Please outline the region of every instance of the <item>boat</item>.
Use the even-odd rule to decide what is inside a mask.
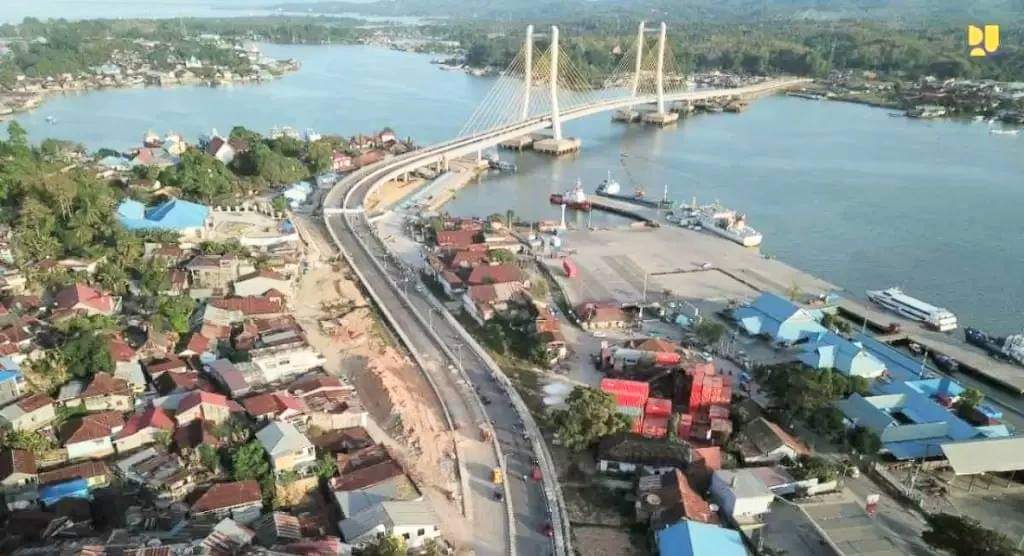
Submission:
[[[1018,129],[990,129],[990,134],[1005,135],[1015,135],[1019,134],[1020,130]]]
[[[45,119],[46,122],[50,124],[55,124],[57,123],[57,119],[53,116],[47,116]]]
[[[875,303],[907,318],[925,323],[929,327],[942,332],[950,331],[957,328],[957,317],[951,312],[944,308],[934,306],[905,294],[901,289],[893,287],[885,290],[870,290],[866,292],[868,298]]]
[[[764,236],[746,223],[746,215],[737,212],[720,205],[717,201],[711,205],[697,206],[695,198],[690,205],[682,207],[683,213],[680,223],[692,228],[705,229],[746,247],[755,247],[761,244]]]
[[[640,187],[635,187],[632,195],[621,194],[621,185],[614,179],[609,171],[606,179],[601,182],[595,190],[596,194],[602,196],[635,204],[652,208],[667,208],[671,207],[671,203],[667,198],[667,191],[664,199],[659,201],[647,198],[644,190]]]
[[[587,198],[579,179],[576,184],[572,189],[563,193],[555,193],[550,195],[549,200],[552,204],[561,205],[566,205],[568,208],[584,212],[589,212],[592,208],[591,202]]]

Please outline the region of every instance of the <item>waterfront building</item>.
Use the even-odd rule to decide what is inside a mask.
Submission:
[[[848,376],[858,376],[866,378],[875,378],[884,373],[886,369],[885,363],[866,349],[862,343],[848,340],[830,331],[826,331],[810,338],[808,343],[798,357],[805,364],[815,369],[832,369]]]
[[[750,335],[767,337],[775,343],[791,344],[806,338],[824,334],[827,330],[817,321],[819,316],[773,293],[764,293],[751,303],[734,311],[733,317],[743,330]]]
[[[656,532],[655,537],[659,556],[697,556],[711,554],[718,556],[745,556],[747,552],[739,533],[736,531],[709,524],[692,521],[683,521],[672,526]]]

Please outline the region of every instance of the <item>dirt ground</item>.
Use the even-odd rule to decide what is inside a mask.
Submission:
[[[610,527],[573,525],[573,532],[575,539],[574,547],[579,554],[585,554],[589,556],[646,556],[650,554],[643,541],[642,537],[633,534],[627,529]]]
[[[390,344],[390,337],[369,307],[358,286],[348,276],[344,265],[313,264],[296,284],[293,307],[296,319],[305,331],[309,342],[325,356],[325,371],[349,378],[356,388],[360,400],[372,419],[368,427],[375,438],[383,438],[382,442],[421,488],[439,516],[445,538],[458,548],[473,536],[461,513],[452,433],[445,428],[442,414],[424,377],[407,357]],[[334,327],[329,335],[321,326],[323,319],[328,319]]]
[[[369,212],[379,209],[383,210],[388,208],[400,201],[400,200],[426,183],[425,179],[412,179],[407,182],[394,181],[389,181],[375,191],[366,199],[365,208]]]

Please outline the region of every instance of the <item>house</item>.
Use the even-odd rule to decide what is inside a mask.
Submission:
[[[63,482],[50,484],[39,487],[39,499],[42,504],[47,507],[51,507],[62,500],[69,498],[74,498],[87,500],[91,499],[91,492],[85,480],[81,479],[73,479]]]
[[[181,453],[196,449],[201,445],[207,445],[213,447],[219,447],[222,443],[217,433],[217,424],[199,419],[195,419],[182,426],[180,426],[174,431],[173,438],[173,442],[178,452]]]
[[[510,301],[517,297],[523,290],[522,284],[518,282],[507,282],[494,284],[481,284],[468,287],[462,298],[464,310],[482,326],[497,314],[508,310]]]
[[[202,233],[207,224],[210,210],[207,206],[174,198],[148,209],[140,202],[130,199],[124,199],[117,208],[116,214],[119,222],[128,230],[160,230],[175,231],[188,236],[199,237]]]
[[[187,371],[183,372],[167,372],[160,375],[153,381],[154,388],[160,396],[183,395],[199,388],[199,374],[194,371]]]
[[[480,235],[480,231],[471,229],[461,229],[459,230],[445,230],[436,232],[436,243],[438,248],[445,249],[464,250],[477,243]]]
[[[127,382],[102,372],[98,372],[93,375],[92,379],[78,398],[88,411],[99,411],[116,410],[124,412],[132,409],[134,401],[132,391]]]
[[[422,501],[386,501],[361,511],[350,517],[339,522],[338,525],[345,542],[361,549],[381,535],[392,535],[402,538],[410,549],[419,548],[430,539],[434,539],[440,536],[439,519],[430,506]]]
[[[0,409],[0,425],[13,430],[24,431],[34,431],[49,425],[56,419],[54,400],[45,394],[34,394],[12,403]]]
[[[230,144],[228,140],[215,134],[207,143],[205,147],[205,152],[218,160],[225,165],[229,164],[234,160],[236,153],[234,147]]]
[[[247,413],[255,419],[260,420],[301,421],[308,413],[308,407],[302,399],[283,391],[262,393],[243,399],[241,403]]]
[[[678,468],[669,473],[642,476],[638,481],[635,506],[636,519],[640,523],[649,523],[653,530],[659,530],[683,520],[698,521],[704,523],[718,524],[718,517],[707,502],[691,487],[685,475]]]
[[[354,169],[354,158],[341,151],[335,151],[332,155],[332,170],[336,172],[346,172]]]
[[[54,298],[54,310],[63,312],[80,311],[88,315],[112,315],[120,310],[120,299],[99,291],[85,284],[76,283],[57,292]]]
[[[233,399],[246,395],[251,391],[251,387],[248,382],[244,374],[228,359],[218,359],[208,364],[204,367],[207,373],[217,385]]]
[[[194,517],[218,520],[228,516],[242,524],[252,523],[260,516],[262,505],[262,497],[259,483],[253,480],[214,484],[191,505],[191,513]]]
[[[716,471],[713,475],[710,488],[710,497],[720,508],[724,515],[728,517],[732,522],[742,526],[747,524],[756,523],[759,518],[770,511],[770,506],[774,500],[775,495],[757,476],[748,469],[737,469],[729,470],[724,469]]]
[[[836,403],[850,425],[864,428],[874,433],[882,442],[883,450],[899,461],[942,456],[941,445],[945,443],[974,439],[982,436],[982,432],[925,394],[908,388],[904,393],[865,396],[855,393],[846,399]]]
[[[257,522],[251,525],[256,533],[257,540],[261,545],[269,547],[303,540],[301,522],[297,517],[285,512],[275,511],[263,515]]]
[[[882,375],[886,370],[885,363],[866,349],[862,343],[848,340],[830,331],[825,332],[811,337],[799,356],[800,361],[815,369],[833,369],[847,376],[857,376],[872,379]]]
[[[290,281],[283,275],[279,273],[267,270],[257,270],[257,271],[240,277],[234,282],[233,289],[234,295],[239,297],[254,296],[262,296],[269,290],[288,291],[291,285]]]
[[[749,305],[736,309],[733,314],[733,318],[746,333],[755,336],[765,336],[775,343],[792,344],[807,338],[823,334],[827,331],[818,321],[816,315],[775,294],[763,293]]]
[[[192,473],[187,470],[178,456],[157,449],[152,446],[117,461],[115,465],[120,475],[127,480],[147,487],[152,492],[158,493],[158,497],[166,501],[174,501],[182,499],[191,491],[195,481]]]
[[[375,446],[374,442],[366,429],[360,426],[323,431],[323,433],[311,439],[311,440],[320,450],[333,453],[340,452],[346,454]]]
[[[746,556],[748,553],[739,532],[714,525],[692,521],[684,521],[655,532],[655,540],[659,556]]]
[[[272,297],[264,295],[258,296],[234,297],[222,297],[212,298],[208,300],[208,305],[226,311],[240,312],[243,316],[251,316],[256,315],[267,316],[282,313],[285,309],[284,301],[282,297]],[[273,289],[267,291],[277,292]]]
[[[316,453],[314,445],[290,423],[274,421],[257,432],[256,437],[270,458],[275,473],[279,474],[290,471],[306,476],[316,465]]]
[[[241,524],[230,518],[224,518],[217,523],[206,537],[201,541],[202,554],[218,554],[230,555],[247,553],[251,547],[256,535],[254,530]]]
[[[151,360],[145,363],[145,369],[152,380],[155,380],[165,373],[183,373],[189,370],[187,363],[181,358],[173,355],[167,358],[157,359]]]
[[[151,407],[140,413],[135,413],[114,437],[114,443],[118,453],[124,453],[158,441],[158,434],[166,434],[169,439],[175,428],[175,421],[166,411],[157,407]]]
[[[518,285],[523,288],[529,287],[529,282],[519,268],[512,264],[505,263],[496,265],[488,264],[481,264],[474,267],[465,281],[470,286],[490,284],[500,284],[513,283]]]
[[[66,424],[61,431],[62,442],[66,449],[69,460],[84,459],[99,459],[114,453],[114,446],[111,437],[124,427],[124,420],[120,412],[112,411],[99,413],[89,414]]]
[[[161,147],[143,147],[138,150],[137,156],[131,162],[133,166],[141,165],[162,168],[176,165],[181,161],[178,157],[173,155],[165,149]]]
[[[260,377],[265,383],[269,383],[284,379],[323,365],[326,359],[313,348],[307,344],[276,347],[270,347],[254,349],[249,352],[251,362],[259,372]]]
[[[228,291],[231,284],[241,276],[252,271],[252,265],[239,257],[231,255],[200,255],[195,257],[185,265],[185,269],[190,273],[193,288],[200,288],[222,293]]]
[[[767,420],[763,417],[758,417],[746,424],[743,430],[744,441],[740,443],[742,460],[746,464],[778,463],[786,458],[795,460],[798,456],[811,454],[809,448],[796,438],[784,430],[777,424]]]
[[[182,350],[177,353],[181,357],[197,357],[203,354],[211,354],[216,348],[216,343],[198,333],[192,333]]]
[[[655,474],[670,473],[677,469],[684,469],[695,459],[689,444],[685,442],[668,442],[664,440],[641,437],[625,433],[621,433],[601,439],[598,449],[598,471],[615,474],[632,474],[639,470],[646,474]]]
[[[632,320],[628,313],[615,303],[606,303],[588,302],[577,306],[574,311],[584,329],[591,330],[599,330],[628,327]]]
[[[12,359],[8,356],[0,357],[0,405],[3,405],[20,397],[24,392],[24,387],[25,381],[19,365]]]
[[[39,485],[45,485],[59,483],[81,478],[90,489],[102,488],[110,484],[113,475],[107,464],[101,461],[94,461],[75,464],[39,473]]]
[[[231,416],[232,408],[226,396],[219,394],[198,390],[193,390],[185,395],[179,402],[175,416],[178,426],[183,426],[195,420],[203,420],[218,424],[224,422]]]
[[[355,515],[364,510],[386,501],[413,501],[422,500],[422,495],[406,474],[399,472],[398,474],[379,480],[375,477],[371,479],[372,483],[358,487],[334,491],[335,502],[342,516],[346,518]],[[389,469],[397,464],[386,466],[375,466],[376,469]],[[365,478],[369,478],[370,474],[365,473],[358,473]]]
[[[38,477],[35,458],[32,452],[8,448],[0,452],[0,488],[6,508],[10,511],[32,508],[38,496]]]

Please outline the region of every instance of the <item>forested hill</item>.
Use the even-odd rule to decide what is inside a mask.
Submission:
[[[647,17],[672,20],[709,20],[718,21],[867,19],[910,25],[934,23],[951,24],[980,23],[1018,23],[1024,21],[1024,0],[514,0],[380,0],[369,2],[325,0],[320,2],[282,2],[283,9],[317,13],[358,13],[379,15],[432,16],[453,19],[574,19],[582,17]]]

